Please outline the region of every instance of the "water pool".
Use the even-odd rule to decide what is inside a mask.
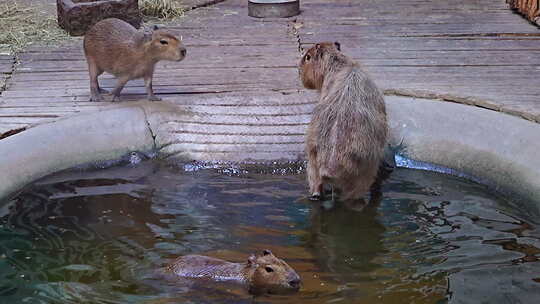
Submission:
[[[382,199],[359,211],[340,205],[332,206],[308,201],[304,174],[265,174],[215,169],[194,170],[195,166],[179,166],[157,161],[146,161],[134,166],[64,172],[51,176],[34,184],[0,210],[0,303],[448,303],[537,303],[540,299],[540,239],[535,218],[512,202],[490,192],[483,186],[450,176],[424,171],[397,169],[382,187]],[[203,254],[235,261],[244,261],[249,254],[267,248],[285,260],[301,275],[304,283],[299,293],[293,295],[252,297],[239,287],[216,284],[179,284],[152,278],[152,271],[182,254]]]

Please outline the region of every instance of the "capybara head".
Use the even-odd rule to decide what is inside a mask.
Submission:
[[[187,53],[186,49],[183,45],[181,39],[178,39],[176,36],[165,30],[155,28],[152,34],[152,39],[150,42],[150,52],[153,56],[155,60],[161,60],[180,61],[184,59]]]
[[[249,292],[256,294],[268,293],[277,294],[281,294],[291,292],[295,292],[299,290],[301,281],[299,275],[284,261],[274,256],[270,250],[263,250],[262,255],[251,255],[247,261],[249,285]]]
[[[340,64],[339,58],[342,57],[340,53],[340,42],[321,42],[308,49],[300,61],[299,66],[299,74],[305,88],[320,90],[323,84],[325,74],[331,69]]]

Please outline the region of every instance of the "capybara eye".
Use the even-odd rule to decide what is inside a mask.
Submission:
[[[162,40],[159,42],[163,45],[168,45],[168,42],[166,40]]]
[[[265,266],[265,270],[269,273],[274,271],[272,268],[267,266],[266,268]]]
[[[308,61],[312,58],[311,57],[308,53],[305,57],[305,61]]]

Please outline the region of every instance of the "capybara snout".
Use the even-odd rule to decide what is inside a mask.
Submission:
[[[186,49],[182,43],[181,39],[179,39],[175,36],[164,30],[157,30],[153,32],[152,40],[154,41],[154,45],[156,49],[153,53],[157,54],[157,59],[161,60],[180,61],[184,59],[187,53]]]

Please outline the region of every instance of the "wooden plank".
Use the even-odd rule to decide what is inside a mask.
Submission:
[[[279,53],[284,56],[289,57],[295,57],[297,52],[297,46],[289,44],[288,45],[274,46],[276,45],[266,46],[252,46],[248,47],[244,46],[195,47],[186,46],[188,53],[186,59],[179,64],[191,61],[207,61],[209,58],[225,56],[232,60],[237,57],[245,57],[250,58],[261,57],[261,59],[272,60],[266,56],[269,53]],[[67,53],[26,53],[20,56],[21,61],[23,66],[30,63],[54,62],[58,64],[65,64],[75,62],[79,64],[83,63],[86,64],[86,60],[82,52],[75,53],[71,52]]]
[[[384,52],[374,49],[366,49],[344,46],[343,51],[348,54],[352,54],[352,57],[362,60],[384,60],[393,62],[402,61],[406,62],[412,60],[442,62],[442,64],[459,63],[465,59],[470,60],[482,60],[483,64],[495,63],[505,63],[506,65],[515,64],[523,64],[527,62],[531,65],[540,65],[540,39],[538,43],[538,49],[510,50],[495,51],[491,50],[462,49],[458,50],[437,49],[408,51],[403,49],[397,50],[391,49]],[[54,70],[59,72],[76,70],[81,75],[87,74],[86,62],[74,62],[69,64],[52,61],[43,61],[24,64],[17,71],[26,72],[29,68],[31,72]],[[188,65],[161,63],[156,68],[156,76],[160,73],[167,73],[167,75],[181,76],[198,71],[197,74],[205,74],[200,67],[192,68],[194,64]],[[280,67],[287,69],[296,69],[296,65],[299,60],[298,51],[294,50],[294,55],[284,59],[283,63],[286,67]],[[232,72],[246,73],[246,69],[238,68],[229,70]],[[228,68],[218,67],[215,72],[227,73]],[[273,73],[266,68],[265,73]],[[253,58],[246,55],[246,60]],[[254,69],[261,70],[261,66]]]
[[[291,67],[266,68],[256,67],[234,68],[192,69],[178,69],[174,74],[162,69],[159,64],[154,74],[154,81],[160,81],[170,79],[179,79],[193,77],[199,77],[209,79],[217,79],[221,78],[230,79],[232,74],[236,77],[244,75],[248,77],[254,76],[251,80],[256,83],[260,76],[263,79],[272,77],[270,75],[280,74],[285,76],[289,73],[297,73],[297,67]],[[53,72],[13,73],[12,78],[14,83],[23,85],[25,84],[52,81],[60,81],[67,84],[71,81],[82,81],[89,82],[88,70],[75,72]],[[109,81],[115,78],[111,75],[106,73],[98,77],[100,81],[104,80]],[[213,77],[208,77],[208,75],[213,75]]]
[[[153,87],[156,94],[177,94],[210,93],[241,91],[256,91],[265,90],[269,91],[292,90],[297,89],[296,83],[288,85],[274,84],[219,84],[215,85],[211,84],[207,85],[189,85],[161,86],[157,85]],[[7,90],[3,92],[2,96],[6,98],[32,98],[55,97],[64,97],[89,96],[89,89],[82,88],[78,89],[66,88],[64,89],[56,89],[33,91],[26,90],[18,91]],[[130,94],[145,95],[146,91],[143,86],[136,87],[128,87],[122,90],[121,96]]]

